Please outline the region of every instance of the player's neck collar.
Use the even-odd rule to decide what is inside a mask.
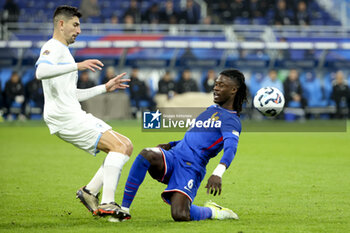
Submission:
[[[215,106],[218,108],[222,109],[230,113],[234,113],[235,114],[238,112],[236,111],[230,110],[222,107],[216,104]]]
[[[51,38],[54,40],[58,42],[63,46],[66,48],[67,48],[69,47],[60,41],[54,38]]]

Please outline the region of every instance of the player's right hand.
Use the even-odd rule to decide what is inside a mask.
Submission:
[[[88,69],[94,72],[97,71],[94,69],[102,70],[102,68],[104,65],[102,62],[96,59],[89,59],[82,62],[77,63],[78,70],[80,70],[80,71]]]
[[[222,178],[216,175],[211,175],[208,180],[208,184],[204,187],[207,188],[207,194],[213,194],[215,197],[217,193],[219,195],[221,194],[222,186]]]
[[[166,143],[168,144],[160,144],[156,147],[159,147],[165,150],[170,150],[171,148],[171,147],[170,143]]]

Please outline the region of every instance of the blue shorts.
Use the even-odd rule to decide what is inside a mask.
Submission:
[[[162,154],[165,167],[165,172],[161,180],[159,181],[168,185],[167,187],[161,195],[163,199],[167,204],[171,204],[170,201],[171,194],[174,192],[179,192],[186,196],[192,203],[197,193],[197,191],[205,175],[205,171],[200,171],[193,166],[192,162],[184,161],[178,154],[175,150],[171,150],[167,151],[160,148]]]

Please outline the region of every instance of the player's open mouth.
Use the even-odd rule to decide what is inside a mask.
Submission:
[[[220,95],[217,94],[219,93],[214,92],[213,94],[213,98],[214,102],[218,101],[220,99]]]

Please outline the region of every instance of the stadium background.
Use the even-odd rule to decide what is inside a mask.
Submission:
[[[174,95],[165,90],[169,98],[160,97],[157,84],[168,70],[174,82],[183,83],[182,72],[188,69],[198,88],[186,88],[180,91],[175,88],[175,92],[196,90],[200,92],[205,92],[204,84],[209,70],[214,70],[215,74],[225,68],[236,67],[245,73],[251,96],[269,80],[269,72],[272,68],[277,71],[277,81],[269,85],[279,85],[288,77],[290,69],[297,69],[302,88],[303,103],[288,101],[284,115],[288,121],[304,115],[308,118],[325,118],[346,117],[349,98],[343,97],[338,102],[341,109],[338,115],[332,95],[337,70],[343,71],[345,84],[350,81],[349,69],[350,49],[347,9],[350,7],[347,1],[302,1],[297,0],[279,1],[196,1],[187,10],[185,1],[172,1],[173,13],[168,16],[164,14],[166,1],[135,1],[135,9],[130,8],[132,4],[128,1],[89,0],[85,1],[15,1],[18,6],[17,15],[11,17],[10,11],[3,10],[2,17],[0,71],[1,87],[3,94],[3,111],[6,117],[10,111],[14,113],[22,112],[27,118],[40,119],[40,110],[28,93],[24,93],[26,100],[21,104],[6,100],[5,86],[13,71],[17,71],[25,87],[35,76],[35,63],[39,55],[42,44],[52,36],[52,13],[56,6],[62,4],[69,4],[82,7],[83,13],[94,16],[82,18],[82,33],[71,47],[73,56],[79,61],[90,58],[99,58],[105,63],[105,69],[101,72],[88,74],[93,84],[101,84],[105,79],[107,67],[112,66],[116,74],[126,71],[130,76],[133,69],[138,69],[138,78],[142,81],[135,84],[123,99],[130,99],[131,110],[124,108],[125,115],[107,114],[105,110],[87,106],[100,106],[94,102],[84,105],[87,110],[107,119],[136,117],[142,110],[155,108],[154,101],[160,106],[182,106],[176,103],[194,103],[186,100],[195,96],[182,99],[174,104],[168,102]],[[278,14],[280,2],[284,2],[286,7],[285,13]],[[298,9],[301,2],[307,3],[303,14]],[[207,101],[198,106],[207,106],[211,97],[202,97]],[[91,7],[96,11],[89,11],[90,4],[97,4]],[[9,114],[10,119],[16,119],[16,115]],[[249,111],[248,118],[255,118]],[[99,103],[104,100],[95,100]]]
[[[5,86],[13,71],[17,72],[24,87],[34,79],[36,63],[42,44],[52,36],[51,16],[56,6],[66,4],[77,6],[90,1],[14,0],[18,7],[18,15],[11,18],[8,11],[1,9],[0,71],[1,89],[1,112],[3,116],[0,125],[0,194],[0,230],[6,232],[96,232],[113,230],[143,232],[165,231],[170,232],[213,232],[345,232],[349,230],[350,200],[348,143],[350,138],[345,120],[348,112],[348,101],[346,97],[341,99],[341,114],[337,114],[336,104],[331,97],[337,71],[342,70],[346,84],[350,81],[349,1],[326,1],[318,0],[306,1],[306,14],[300,14],[301,20],[294,18],[299,0],[286,0],[287,11],[283,17],[276,16],[278,1],[233,1],[194,1],[194,9],[190,17],[185,12],[186,0],[172,0],[176,16],[160,20],[159,15],[146,13],[155,2],[161,12],[164,8],[166,1],[137,1],[137,11],[128,11],[131,1],[97,0],[96,15],[82,19],[82,33],[71,47],[72,55],[79,61],[90,58],[99,58],[105,63],[105,69],[101,72],[87,74],[94,84],[102,84],[108,67],[112,66],[117,74],[125,71],[130,75],[137,68],[139,78],[147,87],[147,97],[132,99],[130,91],[107,94],[84,103],[83,107],[109,122],[117,131],[127,136],[133,141],[135,154],[143,148],[169,141],[182,138],[183,133],[148,133],[140,131],[140,111],[155,108],[154,103],[161,107],[205,107],[212,103],[212,95],[204,92],[203,82],[210,69],[216,73],[225,68],[236,67],[245,73],[251,97],[262,84],[271,69],[276,69],[278,80],[284,82],[292,69],[298,70],[306,105],[302,106],[296,103],[289,105],[279,119],[303,125],[295,134],[295,125],[277,131],[275,122],[263,118],[247,104],[242,119],[252,133],[242,133],[237,157],[223,179],[224,190],[222,196],[212,199],[235,210],[242,217],[239,222],[224,221],[217,224],[210,221],[198,223],[172,223],[168,208],[160,201],[159,194],[165,187],[147,177],[135,200],[132,221],[116,226],[104,221],[91,221],[91,217],[74,198],[74,193],[88,178],[102,161],[104,157],[87,158],[85,153],[48,135],[48,130],[42,120],[40,106],[28,99],[18,102],[12,101],[6,109]],[[189,70],[200,91],[181,94],[168,93],[159,95],[158,82],[168,70],[175,81],[180,81],[183,70]],[[131,165],[132,159],[124,168],[117,194],[117,201],[121,200],[121,190]],[[209,199],[202,184],[195,202],[200,205]],[[343,118],[342,129],[332,127],[324,131],[323,126],[336,124],[335,118]],[[258,119],[266,127],[258,131],[252,120]],[[208,173],[213,170],[219,158],[208,165]],[[313,131],[307,126],[317,122]],[[129,13],[136,18],[125,17]],[[0,0],[1,8],[6,1]],[[263,3],[256,8],[255,2]]]

